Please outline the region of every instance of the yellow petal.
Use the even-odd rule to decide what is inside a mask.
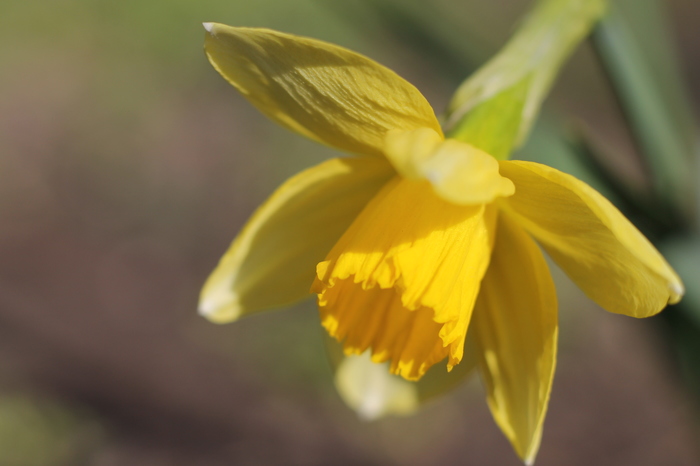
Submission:
[[[407,178],[425,178],[431,183],[437,194],[447,201],[462,205],[491,203],[496,197],[509,196],[514,193],[513,182],[499,175],[499,162],[492,156],[469,144],[455,140],[443,140],[442,136],[430,128],[422,128],[411,131],[391,131],[386,137],[385,154],[400,173]]]
[[[448,367],[456,365],[462,358],[466,333],[479,284],[488,264],[494,230],[495,208],[483,206],[460,206],[449,203],[438,197],[427,182],[409,180],[395,177],[367,206],[317,269],[318,277],[312,289],[319,294],[319,306],[323,325],[333,337],[344,341],[346,354],[360,354],[371,348],[374,362],[391,360],[391,371],[411,380],[419,379],[431,365],[449,356]]]
[[[427,126],[441,134],[440,126],[429,104],[419,91],[392,71],[361,55],[338,46],[312,39],[264,29],[236,28],[215,23],[205,23],[206,31],[205,50],[212,65],[255,106],[268,117],[289,129],[315,140],[347,152],[379,155],[382,149],[385,133],[393,129],[407,130]]]
[[[316,264],[321,261],[357,215],[394,173],[389,164],[381,159],[370,157],[333,159],[302,172],[286,181],[254,214],[235,240],[205,284],[200,297],[199,312],[214,322],[228,322],[250,313],[291,304],[308,295],[310,286],[313,282]]]
[[[545,260],[537,245],[515,221],[502,214],[498,218],[498,230],[490,266],[482,282],[481,290],[476,304],[471,328],[477,349],[478,365],[488,393],[487,400],[494,418],[521,458],[531,465],[538,450],[555,368],[557,335],[557,304],[555,288]]]
[[[606,310],[635,317],[646,317],[657,313],[667,305],[678,302],[685,291],[681,280],[651,243],[605,198],[589,186],[574,177],[540,164],[520,161],[501,161],[501,172],[515,183],[516,194],[502,203],[531,234],[535,236],[558,264],[587,295]]]

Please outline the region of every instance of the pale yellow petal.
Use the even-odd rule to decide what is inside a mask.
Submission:
[[[399,416],[413,414],[425,403],[435,398],[446,394],[461,384],[475,370],[476,360],[472,345],[465,345],[465,352],[469,351],[461,363],[448,373],[443,367],[434,366],[418,381],[409,381],[399,376],[391,374],[389,363],[373,363],[369,350],[361,355],[340,356],[334,366],[334,382],[340,396],[347,405],[356,412],[362,420],[374,420],[388,416]],[[336,347],[341,345],[332,340]]]
[[[677,275],[651,243],[607,200],[591,187],[572,176],[541,164],[519,161],[501,161],[501,173],[512,180],[516,187],[515,195],[505,200],[502,205],[515,215],[521,224],[538,240],[557,263],[589,297],[606,310],[635,317],[646,317],[657,313],[667,305],[678,302],[684,292],[683,284]]]
[[[215,23],[206,23],[205,51],[212,65],[254,105],[263,113],[281,125],[310,138],[347,152],[379,155],[382,149],[385,133],[391,129],[408,130],[428,126],[441,134],[440,126],[430,105],[417,89],[392,71],[366,57],[338,46],[312,39],[264,29],[231,27]]]
[[[411,380],[419,379],[429,367],[448,356],[448,368],[456,365],[462,359],[465,338],[479,284],[488,264],[494,232],[495,209],[487,206],[459,206],[445,201],[438,197],[427,182],[403,179],[396,176],[368,205],[329,253],[326,260],[318,265],[313,291],[319,294],[319,305],[323,325],[333,337],[344,341],[346,353],[358,355],[371,348],[374,362],[391,360],[391,371]]]
[[[199,308],[201,314],[216,322],[227,322],[257,311],[284,306],[296,302],[309,294],[309,288],[314,280],[316,264],[321,261],[367,203],[394,174],[389,164],[381,159],[370,157],[332,159],[302,172],[286,181],[255,213],[242,230],[207,281],[201,293]]]
[[[455,140],[443,140],[441,135],[429,128],[422,128],[411,131],[391,131],[386,137],[385,154],[400,173],[407,178],[425,179],[429,181],[439,196],[450,202],[465,205],[491,203],[495,198],[510,196],[514,191],[513,183],[500,175],[498,161],[492,156],[469,144]]]
[[[487,390],[487,401],[496,422],[510,441],[519,456],[529,465],[533,462],[539,446],[555,369],[557,336],[557,302],[555,288],[545,260],[537,245],[515,221],[501,213],[498,222],[498,230],[490,266],[482,282],[481,290],[475,308],[470,333],[474,335],[479,368]]]
[[[355,411],[362,420],[374,420],[389,415],[407,415],[418,409],[420,405],[417,387],[415,383],[391,374],[387,363],[373,363],[369,351],[359,355],[346,356],[340,363],[336,371],[334,379],[335,385],[338,392],[347,405]]]

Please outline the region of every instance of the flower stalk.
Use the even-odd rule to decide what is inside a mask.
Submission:
[[[469,143],[489,153],[498,159],[505,159],[525,141],[539,112],[541,105],[561,67],[581,41],[585,38],[606,10],[606,0],[539,0],[521,26],[503,49],[458,88],[443,118],[443,127],[448,137]]]

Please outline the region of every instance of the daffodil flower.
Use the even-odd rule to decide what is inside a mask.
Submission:
[[[284,127],[354,156],[329,160],[288,179],[252,216],[205,284],[199,311],[214,322],[228,322],[259,311],[291,304],[312,292],[317,294],[322,326],[352,355],[371,351],[373,362],[389,361],[391,372],[416,381],[433,365],[446,361],[447,371],[462,361],[469,330],[493,416],[520,456],[530,463],[537,451],[554,372],[557,342],[557,303],[555,288],[540,245],[589,297],[608,311],[635,317],[649,317],[682,297],[684,285],[652,244],[605,198],[579,179],[538,163],[497,159],[470,144],[445,138],[431,106],[416,88],[388,69],[357,53],[324,42],[263,29],[237,28],[207,22],[206,53],[214,67],[260,111]]]

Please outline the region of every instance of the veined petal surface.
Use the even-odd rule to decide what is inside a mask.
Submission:
[[[542,429],[554,375],[558,332],[556,291],[546,262],[539,248],[521,226],[501,212],[498,221],[498,229],[491,262],[482,282],[481,289],[475,308],[470,331],[474,338],[479,369],[487,391],[487,401],[495,420],[522,459],[528,464],[532,464],[540,444]]]
[[[441,134],[440,126],[430,105],[417,89],[394,72],[366,57],[341,47],[317,40],[264,29],[232,27],[216,23],[206,23],[205,51],[212,65],[256,107],[267,116],[285,127],[312,139],[351,153],[381,155],[385,133],[391,129],[405,130],[428,127]]]
[[[286,181],[254,214],[234,241],[206,282],[200,297],[199,312],[214,322],[228,322],[250,313],[291,304],[307,296],[314,280],[316,264],[323,259],[343,233],[372,198],[395,173],[386,161],[373,157],[356,157],[330,160],[302,172]]]
[[[464,205],[489,203],[498,197],[504,197],[512,195],[514,191],[513,183],[500,175],[498,161],[492,156],[469,144],[455,140],[443,140],[442,136],[430,128],[422,128],[411,131],[392,131],[386,136],[385,155],[402,175],[409,178],[425,179],[430,182],[438,195],[447,201]]]
[[[513,181],[516,188],[515,195],[503,201],[502,205],[538,240],[557,263],[588,296],[606,310],[635,317],[646,317],[656,314],[668,304],[673,304],[679,301],[685,291],[681,280],[651,243],[606,199],[591,187],[572,176],[541,164],[521,161],[500,161],[501,173]]]
[[[404,179],[397,176],[371,201],[317,268],[317,279],[312,289],[317,294],[322,323],[331,335],[344,342],[346,354],[360,354],[371,348],[374,362],[391,361],[391,371],[410,380],[418,380],[430,366],[449,356],[448,369],[460,362],[463,355],[465,337],[481,279],[488,265],[493,240],[496,211],[492,206],[459,206],[445,201],[436,195],[428,182]]]

